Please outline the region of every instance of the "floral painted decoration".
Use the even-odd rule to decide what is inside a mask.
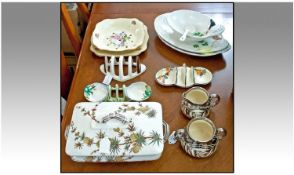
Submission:
[[[89,96],[93,94],[93,90],[94,91],[96,87],[95,84],[90,84],[92,85],[87,85],[84,90],[85,95],[89,97]]]
[[[136,154],[140,152],[144,146],[151,145],[155,145],[159,146],[159,144],[163,142],[163,140],[160,135],[160,134],[155,131],[152,131],[148,134],[141,130],[137,130],[137,129],[133,122],[129,122],[127,128],[125,129],[118,127],[112,129],[116,135],[111,137],[107,137],[105,132],[100,130],[96,133],[96,137],[89,137],[83,132],[78,131],[76,126],[72,121],[70,127],[70,133],[71,131],[74,135],[75,144],[74,142],[74,148],[80,150],[86,147],[91,147],[93,146],[97,148],[91,152],[93,156],[88,156],[88,158],[94,158],[94,155],[98,153],[100,149],[100,143],[102,139],[108,139],[110,143],[109,151],[112,158],[108,159],[104,156],[107,161],[124,161],[133,157],[129,154],[133,153]],[[100,160],[101,160],[103,156],[101,153]]]
[[[144,100],[150,97],[152,92],[151,89],[151,87],[147,85],[145,85],[145,90],[143,96],[143,100]]]
[[[134,112],[135,116],[139,116],[144,115],[148,117],[148,118],[152,118],[156,116],[156,110],[155,110],[151,108],[147,105],[143,106],[142,103],[139,103],[139,107],[131,106],[128,104],[123,103],[117,110],[115,110],[104,117],[104,118],[116,116],[119,117],[125,113],[128,112]],[[86,108],[79,106],[76,107],[81,110],[82,114],[86,117],[90,117],[91,119],[97,123],[103,123],[103,119],[102,121],[97,120],[96,117],[96,108],[97,108],[99,104],[95,104],[94,108],[87,110]],[[147,92],[148,93],[149,93],[148,89]]]
[[[165,80],[169,78],[168,77],[170,73],[172,68],[170,67],[166,67],[168,68],[164,68],[161,72],[163,72],[157,77],[155,78],[157,79],[163,83],[165,83]]]
[[[107,46],[112,45],[116,47],[116,49],[120,48],[121,47],[129,48],[128,47],[127,41],[128,43],[128,41],[133,42],[132,38],[132,34],[129,34],[129,35],[123,31],[118,33],[113,32],[111,36],[105,39],[109,40],[108,41],[108,42]]]
[[[196,67],[195,71],[196,75],[201,76],[205,74],[206,72],[206,70],[204,69],[197,69]]]
[[[203,46],[208,46],[208,42],[204,40],[200,40],[202,41],[199,41],[195,44],[192,46],[195,48],[199,48]]]
[[[199,36],[200,37],[204,36],[204,34],[200,32],[196,32],[192,34],[195,36]]]

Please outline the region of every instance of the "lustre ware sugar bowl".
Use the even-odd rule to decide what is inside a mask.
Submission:
[[[204,116],[205,117],[209,115],[210,111],[211,108],[215,106],[219,103],[220,99],[219,95],[215,94],[210,94],[203,88],[196,86],[183,93],[182,97],[181,108],[182,111],[185,115],[186,116],[191,119],[192,118],[200,117]]]
[[[188,124],[185,129],[180,129],[172,133],[169,138],[169,143],[172,144],[177,143],[175,142],[180,141],[182,149],[188,154],[193,157],[198,158],[203,158],[211,156],[216,150],[220,140],[224,137],[226,136],[226,130],[222,128],[216,128],[212,121],[207,118],[203,117],[199,117],[201,118],[195,118],[191,120]]]

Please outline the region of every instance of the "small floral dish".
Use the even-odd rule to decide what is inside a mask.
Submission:
[[[139,47],[143,44],[145,35],[144,24],[139,20],[135,18],[117,18],[115,19],[106,19],[102,21],[97,24],[92,36],[93,42],[93,43],[98,49],[103,50],[116,52],[121,51],[125,51],[137,49]]]
[[[191,87],[195,85],[204,85],[209,84],[212,80],[212,73],[207,69],[203,67],[187,67],[184,63],[183,66],[177,67],[170,67],[164,68],[158,71],[155,76],[156,81],[161,85],[166,86],[174,86],[172,85],[178,86],[183,88],[187,88]]]
[[[113,56],[136,56],[140,54],[145,51],[146,51],[148,44],[149,37],[148,32],[148,30],[146,26],[144,24],[144,31],[145,31],[143,44],[139,47],[137,49],[125,51],[111,52],[112,51],[101,50],[96,47],[95,46],[93,43],[93,38],[91,38],[91,43],[90,50],[96,55],[100,57],[108,56],[112,55]]]
[[[133,83],[126,88],[126,96],[133,101],[143,101],[148,99],[151,95],[152,91],[151,92],[151,87],[144,82],[137,82]]]
[[[219,35],[224,32],[224,26],[220,25],[215,25],[215,22],[208,16],[196,11],[188,10],[177,10],[167,14],[167,22],[172,28],[175,31],[182,35],[186,35],[195,40],[202,40],[209,37],[217,35]]]
[[[93,102],[100,102],[104,101],[107,97],[108,95],[108,91],[107,86],[101,83],[94,83],[87,85],[84,89],[84,96],[88,101]]]

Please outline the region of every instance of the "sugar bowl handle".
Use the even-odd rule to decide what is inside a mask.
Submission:
[[[179,129],[177,130],[172,132],[169,137],[168,140],[169,140],[169,144],[175,144],[178,140],[182,139],[185,131],[184,129]]]
[[[210,94],[209,99],[209,106],[212,107],[216,106],[219,102],[220,100],[220,96],[217,94]]]
[[[170,132],[169,126],[164,120],[163,123],[163,132],[164,130],[163,135],[164,142],[166,142],[168,140]]]
[[[227,135],[227,131],[223,128],[217,128],[216,137],[221,140],[222,139]]]

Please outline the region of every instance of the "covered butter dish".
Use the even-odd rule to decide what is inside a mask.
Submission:
[[[162,105],[156,102],[105,102],[99,103],[87,102],[77,103],[74,108],[72,120],[65,133],[67,139],[65,151],[67,155],[71,156],[72,160],[80,162],[114,162],[137,161],[143,161],[159,159],[163,151],[165,141],[167,140],[169,132],[169,126],[163,121],[162,114]]]

